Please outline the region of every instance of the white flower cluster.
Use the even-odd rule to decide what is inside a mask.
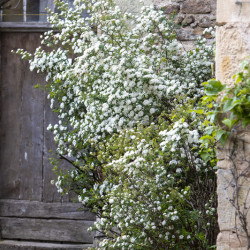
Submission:
[[[49,31],[44,34],[42,42],[53,49],[49,52],[39,47],[33,56],[23,51],[18,52],[30,58],[30,68],[47,74],[48,87],[50,92],[51,105],[58,113],[60,123],[49,127],[54,133],[58,146],[59,153],[71,156],[80,157],[78,147],[90,139],[96,141],[104,139],[113,133],[125,128],[132,128],[138,123],[148,125],[164,110],[171,107],[172,102],[176,95],[187,93],[187,98],[199,96],[202,92],[200,85],[210,74],[210,58],[212,54],[212,48],[206,45],[203,39],[199,40],[195,49],[190,51],[185,51],[182,47],[181,43],[176,40],[172,25],[166,18],[165,13],[150,7],[143,7],[139,17],[123,12],[110,1],[100,0],[90,1],[89,0],[75,1],[75,10],[68,9],[67,4],[61,2],[58,7],[61,12],[57,14],[51,14],[49,20],[57,32]],[[82,10],[87,10],[91,15],[85,19],[81,16]]]

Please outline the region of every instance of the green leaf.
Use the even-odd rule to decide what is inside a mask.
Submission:
[[[191,110],[189,111],[194,112],[198,114],[203,114],[204,112],[202,109],[200,110]]]
[[[200,141],[203,141],[207,139],[210,139],[211,137],[211,136],[207,134],[203,136],[200,138]]]
[[[204,86],[208,84],[208,82],[203,82],[202,85]]]
[[[216,135],[216,139],[219,140],[220,140],[220,138],[227,132],[224,130],[219,130]]]
[[[242,102],[240,100],[228,99],[225,103],[223,107],[223,112],[226,112],[231,110],[240,103]]]
[[[225,118],[222,122],[223,123],[227,126],[229,127],[230,130],[234,124],[238,121],[237,119],[233,119],[233,120]]]
[[[228,134],[231,134],[227,131],[223,130],[219,130],[216,135],[216,138],[219,142],[220,140],[220,142],[224,147]]]
[[[210,96],[212,95],[216,95],[220,92],[225,89],[226,85],[222,85],[220,81],[213,80],[209,80],[207,85],[205,85],[205,91],[206,95]]]
[[[208,247],[208,249],[216,249],[217,246],[215,245],[211,245],[213,246]]]
[[[211,124],[208,120],[204,120],[203,125],[205,126],[209,126],[207,125]]]
[[[209,96],[204,96],[200,99],[202,99],[202,102],[204,105],[213,101],[215,99],[213,97]]]
[[[207,163],[209,161],[210,157],[210,153],[206,152],[201,152],[200,155],[204,162]]]
[[[215,111],[211,112],[209,112],[208,111],[207,116],[211,123],[214,123],[216,119],[217,112]]]
[[[213,107],[213,103],[211,103],[206,106],[210,109],[214,108]]]
[[[243,88],[237,95],[238,96],[246,94],[248,94],[249,90],[247,88]]]
[[[243,74],[243,72],[241,72],[236,75],[238,76],[235,83],[239,83],[242,82]]]

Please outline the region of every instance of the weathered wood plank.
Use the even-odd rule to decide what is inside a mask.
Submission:
[[[0,217],[15,217],[26,218],[24,217],[33,218],[42,218],[53,219],[51,218],[59,219],[86,220],[91,221],[95,221],[95,215],[90,212],[79,203],[47,203],[34,201],[12,200],[0,200]]]
[[[1,170],[4,169],[2,181],[5,184],[3,188],[4,197],[18,199],[41,200],[42,178],[42,154],[43,139],[42,135],[43,129],[43,103],[44,95],[43,91],[34,90],[35,83],[43,82],[43,77],[39,76],[34,72],[30,72],[28,63],[20,59],[20,57],[10,52],[14,49],[22,48],[34,51],[40,42],[40,33],[29,33],[25,34],[21,33],[2,33],[1,41],[2,63],[1,76],[5,91],[8,91],[8,95],[3,94],[4,98],[4,112],[1,116],[1,131],[3,136],[7,135],[5,140],[6,144],[2,146],[3,150],[1,153]]]
[[[21,84],[17,84],[21,78],[20,73],[20,69],[17,67],[18,57],[14,55],[11,56],[10,47],[15,48],[12,39],[2,33],[1,36],[1,80],[0,91],[1,95],[0,102],[0,174],[0,198],[18,198],[20,193],[20,168],[18,167],[19,161],[19,146],[21,142],[20,131],[21,125],[20,116],[21,110],[20,108],[22,87]]]
[[[0,217],[0,222],[2,230],[2,239],[12,239],[35,240],[41,240],[41,235],[43,241],[52,242],[64,242],[87,243],[93,243],[93,237],[87,232],[87,228],[93,224],[93,221],[68,220],[48,219],[44,219],[16,218]]]
[[[71,250],[88,249],[94,245],[90,244],[69,244],[63,243],[65,244],[52,243],[34,242],[24,241],[2,240],[4,241],[0,241],[0,249],[5,250],[3,249],[10,250],[29,250],[34,249],[45,250]]]
[[[34,86],[39,83],[43,83],[44,77],[29,71],[29,67],[25,61],[22,71],[22,77],[21,81],[23,82],[21,109],[22,107],[21,120],[21,134],[20,157],[20,176],[21,180],[20,199],[29,200],[42,200],[42,171],[43,159],[42,161],[43,153],[43,127],[44,113],[43,109],[44,103],[44,92],[40,89],[35,89]],[[20,37],[25,38],[25,42],[21,42],[20,47],[33,51],[40,43],[40,34],[33,34],[25,34]]]

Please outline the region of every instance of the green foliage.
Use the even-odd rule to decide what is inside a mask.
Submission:
[[[224,145],[228,136],[233,129],[241,124],[244,127],[250,124],[250,67],[247,62],[243,62],[242,65],[243,71],[238,73],[233,77],[235,81],[234,85],[230,87],[226,87],[226,85],[222,85],[220,81],[215,80],[211,80],[204,83],[206,96],[202,98],[204,107],[206,105],[208,121],[212,124],[221,120],[222,124],[221,126],[215,126],[210,127],[211,131],[204,137],[201,139],[208,139],[209,134],[213,133],[212,137],[214,137]],[[226,126],[222,126],[223,124]]]

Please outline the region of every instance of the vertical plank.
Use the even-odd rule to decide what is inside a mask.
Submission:
[[[11,49],[23,48],[33,51],[40,44],[40,33],[2,33],[2,77],[1,120],[1,156],[0,160],[1,184],[1,198],[25,199],[30,200],[41,200],[42,192],[42,171],[43,127],[43,106],[44,92],[34,89],[35,84],[43,81],[43,77],[39,76],[34,72],[30,72],[28,63],[21,60],[19,56],[11,53]]]
[[[0,198],[7,198],[18,199],[20,192],[20,168],[18,167],[19,163],[19,147],[16,145],[20,145],[20,131],[21,125],[20,118],[21,108],[20,110],[21,96],[21,84],[17,84],[17,80],[20,76],[19,69],[12,64],[13,61],[18,61],[18,57],[14,56],[10,60],[10,49],[7,43],[12,47],[14,43],[7,38],[4,33],[1,33],[1,81],[0,116],[1,114],[0,121]]]
[[[43,153],[43,133],[44,129],[43,126],[44,114],[43,110],[44,100],[44,92],[41,90],[33,88],[38,83],[42,84],[44,81],[44,77],[33,72],[29,72],[29,65],[25,62],[22,69],[22,79],[23,83],[21,108],[22,106],[21,121],[22,124],[21,131],[20,160],[21,176],[20,174],[21,182],[20,199],[29,200],[41,200],[42,194],[42,171],[43,159],[42,161]],[[21,38],[20,47],[30,51],[34,51],[36,47],[40,45],[40,33],[27,33],[25,34],[20,34]]]

